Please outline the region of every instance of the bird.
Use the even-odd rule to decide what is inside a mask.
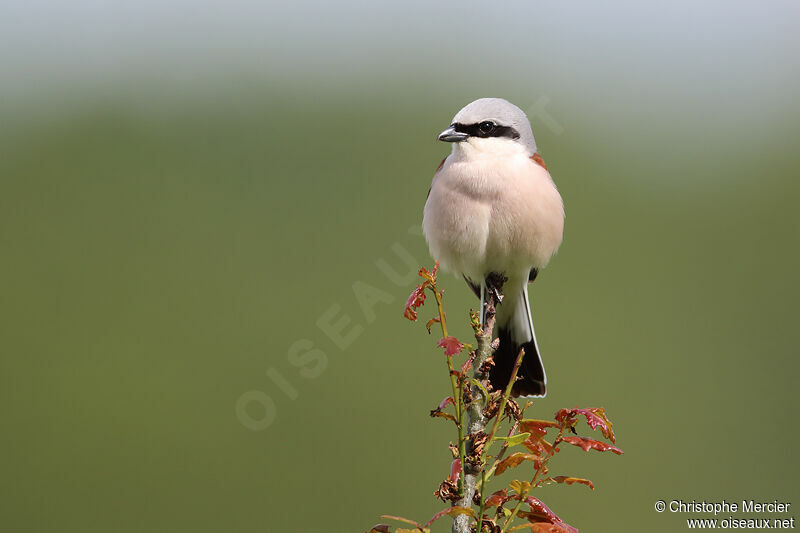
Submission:
[[[530,122],[522,109],[502,98],[480,98],[468,104],[455,114],[450,125],[438,135],[438,140],[452,144],[451,153],[444,158],[435,172],[424,208],[423,231],[431,254],[444,268],[463,278],[481,300],[480,320],[482,324],[489,291],[497,291],[497,276],[503,277],[501,301],[496,308],[497,347],[489,378],[493,389],[505,390],[521,348],[526,352],[511,391],[513,397],[545,397],[547,379],[533,325],[528,288],[559,248],[563,238],[565,214],[563,201],[537,148]]]

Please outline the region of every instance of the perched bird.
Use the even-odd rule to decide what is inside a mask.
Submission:
[[[432,255],[445,268],[463,277],[481,300],[481,322],[488,291],[497,290],[492,281],[499,275],[507,278],[502,288],[503,298],[495,310],[499,342],[489,380],[495,389],[502,389],[508,384],[519,350],[524,347],[525,355],[512,391],[513,396],[545,396],[547,381],[534,331],[528,297],[528,285],[547,264],[561,244],[565,214],[562,200],[537,149],[530,124],[523,110],[500,98],[482,98],[467,105],[456,114],[450,126],[438,136],[438,140],[452,143],[452,152],[444,159],[435,173],[424,209],[423,229]]]

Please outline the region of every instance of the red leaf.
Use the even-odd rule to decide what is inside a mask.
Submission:
[[[461,352],[464,347],[464,345],[458,341],[455,337],[448,336],[443,338],[438,341],[437,346],[444,348],[446,356],[452,356]]]
[[[442,322],[441,321],[440,317],[435,317],[431,319],[426,323],[426,328],[429,334],[431,332],[431,328],[434,324]]]
[[[445,515],[453,517],[457,516],[461,514],[466,514],[473,517],[476,515],[473,509],[466,507],[458,506],[454,506],[442,510],[438,512],[425,523],[422,527],[426,528],[432,524],[436,520],[440,518]]]
[[[615,443],[615,437],[612,428],[612,424],[605,414],[604,408],[588,408],[584,409],[574,408],[572,409],[561,409],[556,415],[555,419],[568,427],[574,427],[576,421],[574,420],[578,415],[582,415],[586,417],[586,421],[592,430],[599,427],[604,436]]]
[[[462,471],[461,459],[457,458],[452,461],[451,466],[450,474],[447,479],[453,483],[457,482],[460,474]]]
[[[540,456],[532,454],[518,452],[512,454],[501,461],[498,464],[496,468],[496,474],[499,475],[503,473],[506,469],[515,467],[525,461],[539,461]]]
[[[533,523],[528,525],[533,533],[570,533],[577,532],[577,529],[571,527],[565,524],[564,526],[539,522],[541,523]]]
[[[543,456],[549,455],[555,452],[553,445],[543,438],[543,435],[539,434],[531,433],[530,437],[522,443],[528,450],[536,454]]]
[[[474,351],[468,358],[462,366],[461,369],[461,376],[465,376],[467,372],[467,371],[471,368],[475,355]]]
[[[439,410],[443,410],[449,404],[455,406],[455,404],[453,398],[448,396],[439,404],[438,409]]]
[[[571,526],[564,527],[553,524],[542,522],[535,523],[530,523],[516,526],[506,530],[510,532],[526,529],[530,529],[534,533],[570,533],[573,531],[578,531],[573,528],[568,530]]]
[[[562,520],[542,502],[539,499],[532,496],[528,496],[525,501],[530,507],[529,515],[534,515],[540,519],[535,521],[541,522],[558,523]],[[529,521],[532,516],[528,516]]]
[[[567,437],[563,437],[563,441],[574,445],[580,447],[585,451],[592,449],[599,451],[611,451],[614,453],[619,455],[624,454],[622,450],[616,447],[603,442],[578,436],[571,436]]]
[[[438,271],[439,267],[439,263],[440,262],[436,261],[433,270],[429,272],[425,267],[421,267],[418,273],[418,275],[424,278],[428,282],[433,284],[436,282],[436,278]]]
[[[440,417],[448,419],[457,422],[455,416],[444,411],[448,404],[455,405],[454,400],[450,397],[446,397],[440,404],[436,409],[430,411],[430,417]]]
[[[568,486],[574,483],[578,483],[586,485],[590,487],[590,489],[594,490],[594,486],[592,482],[587,479],[571,477],[563,476],[557,476],[555,477],[549,478],[558,483],[566,483]]]
[[[554,533],[578,533],[578,530],[567,524],[563,521],[541,501],[534,497],[528,496],[525,501],[530,506],[530,512],[519,512],[520,516],[526,518],[531,522],[545,522],[557,527],[559,529],[538,529],[538,531],[551,531]],[[537,529],[532,530],[537,531]]]
[[[422,529],[422,527],[418,522],[405,518],[397,516],[389,515],[381,515],[381,518],[386,518],[395,520],[403,522],[409,524],[413,525],[419,529]]]
[[[507,495],[507,489],[503,489],[495,492],[491,495],[485,501],[485,507],[492,507],[499,506],[503,504],[510,499]]]
[[[409,297],[405,305],[404,316],[411,321],[417,321],[417,314],[416,310],[423,305],[426,297],[425,290],[427,286],[427,282],[424,283],[416,287]]]
[[[377,524],[370,529],[369,533],[390,533],[389,525],[387,524]]]
[[[601,430],[604,436],[608,439],[613,443],[615,442],[615,436],[612,427],[612,423],[608,418],[605,413],[604,408],[588,408],[585,410],[593,413],[597,417],[602,420]]]
[[[533,436],[539,437],[544,436],[549,428],[554,427],[558,427],[558,423],[551,421],[531,419],[524,419],[519,422],[520,428],[520,432],[529,432]]]

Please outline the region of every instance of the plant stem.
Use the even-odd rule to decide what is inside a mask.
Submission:
[[[503,394],[500,407],[495,419],[489,438],[486,445],[486,451],[490,447],[494,439],[495,434],[500,422],[503,417],[504,410],[507,404],[509,398],[524,356],[524,349],[520,349],[520,351],[515,362],[510,379]]]
[[[556,438],[553,442],[552,448],[551,450],[542,461],[540,465],[540,468],[536,469],[534,476],[531,481],[531,486],[534,487],[536,486],[537,480],[540,474],[546,471],[546,466],[549,460],[553,457],[556,452],[556,448],[561,441],[562,441],[563,433],[565,429],[562,424],[559,430],[558,436]]]
[[[456,418],[461,419],[462,403],[461,398],[457,396],[458,387],[457,380],[451,356],[445,356],[450,378],[453,398],[456,408]],[[445,314],[443,309],[442,294],[438,289],[437,285],[434,282],[431,286],[437,304],[441,328],[443,337],[448,337]]]
[[[485,507],[485,494],[486,472],[484,468],[481,473],[480,498],[479,512],[478,515],[477,533],[481,533],[482,529],[483,519],[483,515]]]
[[[492,354],[491,344],[495,322],[495,312],[498,302],[495,291],[489,291],[483,315],[485,324],[474,324],[477,344],[472,364],[473,370],[473,378],[482,384],[483,388],[488,388],[489,375],[481,371],[483,364]],[[472,384],[471,391],[473,399],[467,410],[467,432],[465,456],[473,452],[473,436],[483,435],[486,428],[486,419],[484,415],[484,402],[477,401],[478,395],[483,396],[483,392],[479,386]],[[464,489],[459,500],[454,504],[465,507],[472,507],[476,487],[485,467],[484,460],[484,451],[478,456],[478,464],[466,463],[462,462],[463,468]],[[468,533],[470,529],[470,520],[468,516],[463,514],[456,517],[453,522],[452,533]],[[478,528],[482,527],[482,511],[478,518]],[[483,494],[484,484],[481,484],[481,502],[483,502]],[[502,283],[497,288],[498,293],[502,287]],[[484,450],[489,446],[485,445]]]
[[[484,449],[484,454],[488,451],[494,439],[495,434],[497,430],[509,398],[524,356],[524,349],[521,349],[515,362],[509,382],[504,392],[498,412],[495,416],[495,420]],[[487,476],[487,472],[485,466],[482,455],[481,460],[482,464],[481,479],[480,510],[478,517],[478,526],[477,533],[481,532],[485,499],[484,488]],[[502,447],[491,468],[489,474],[493,473],[502,456],[508,448],[507,441]],[[518,423],[514,422],[513,426],[508,436],[512,435]]]
[[[500,450],[494,460],[491,467],[487,470],[485,472],[487,479],[493,475],[495,470],[497,466],[504,457],[505,453],[508,449],[508,443],[506,440],[503,444]],[[510,438],[516,431],[519,423],[515,421],[509,431],[507,435]]]
[[[506,533],[507,529],[511,524],[516,516],[528,493],[528,490],[523,490],[519,495],[519,500],[512,511],[503,526],[500,533]]]
[[[464,427],[464,414],[463,397],[456,375],[451,356],[445,355],[446,362],[450,378],[452,395],[456,412],[457,425],[457,444],[462,470],[462,474],[458,481],[459,494],[463,494],[464,486],[463,476],[465,458]],[[445,314],[443,309],[442,294],[434,281],[430,287],[434,294],[437,305],[439,316],[439,321],[443,337],[448,337]]]
[[[500,533],[505,533],[508,527],[513,521],[521,506],[524,502],[530,489],[536,488],[540,474],[546,471],[546,466],[548,462],[554,455],[556,451],[556,447],[561,441],[565,427],[562,425],[556,438],[553,443],[551,451],[543,458],[539,466],[536,470],[530,484],[530,488],[522,491],[519,496],[519,500],[506,521]]]

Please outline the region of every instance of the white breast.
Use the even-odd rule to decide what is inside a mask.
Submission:
[[[501,272],[509,276],[526,274],[531,267],[542,269],[559,247],[562,239],[564,218],[563,202],[548,172],[523,153],[490,155],[485,152],[476,153],[467,146],[467,150],[454,150],[434,178],[424,212],[423,227],[432,254],[446,268],[474,279],[481,279],[490,272]]]

